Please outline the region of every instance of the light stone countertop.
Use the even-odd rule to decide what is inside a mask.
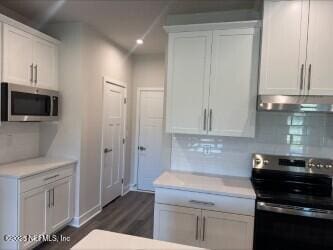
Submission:
[[[36,158],[0,165],[0,177],[9,177],[18,179],[30,176],[37,174],[54,169],[68,165],[76,163],[78,161],[69,159],[54,157],[40,157]]]
[[[217,176],[198,174],[189,173],[185,172],[173,171],[166,171],[159,177],[154,181],[154,186],[157,188],[165,188],[182,190],[199,192],[213,194],[228,196],[251,199],[256,199],[256,195],[251,183],[250,179],[245,177],[221,176]]]
[[[101,249],[118,250],[151,250],[155,249],[181,250],[188,250],[192,249],[195,250],[199,250],[203,248],[200,248],[162,241],[149,239],[140,237],[123,234],[100,230],[93,230],[85,237],[70,249],[85,249],[89,250],[93,249],[97,250]]]

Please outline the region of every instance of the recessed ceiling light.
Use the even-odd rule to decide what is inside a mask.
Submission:
[[[141,39],[137,39],[136,42],[137,44],[142,45],[143,44],[143,40]]]

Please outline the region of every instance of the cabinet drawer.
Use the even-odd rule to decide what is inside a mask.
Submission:
[[[20,193],[22,193],[30,190],[53,182],[66,177],[69,176],[73,175],[73,165],[67,165],[69,166],[62,167],[45,172],[32,176],[24,178],[23,179],[19,181]]]
[[[161,188],[156,188],[155,193],[155,202],[165,204],[197,208],[224,212],[237,214],[241,214],[245,215],[254,216],[255,208],[255,200],[250,199],[219,195],[187,191],[171,189]]]

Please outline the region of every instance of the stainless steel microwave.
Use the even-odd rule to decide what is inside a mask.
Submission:
[[[53,121],[58,119],[59,93],[53,90],[42,89],[34,87],[20,85],[8,83],[1,83],[1,121],[17,121],[21,122],[34,121]]]

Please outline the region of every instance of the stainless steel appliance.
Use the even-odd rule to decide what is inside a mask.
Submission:
[[[258,111],[278,111],[301,112],[318,112],[333,113],[333,97],[327,96],[278,96],[262,95],[258,97]]]
[[[7,83],[1,83],[1,121],[18,121],[22,122],[31,121],[50,121],[57,120],[58,116],[59,96],[57,91],[50,90],[33,87],[26,86]]]
[[[257,196],[256,204],[255,223],[254,250],[258,250],[324,250],[333,249],[333,201],[332,188],[333,160],[302,157],[278,156],[258,154],[253,154],[252,182]]]

